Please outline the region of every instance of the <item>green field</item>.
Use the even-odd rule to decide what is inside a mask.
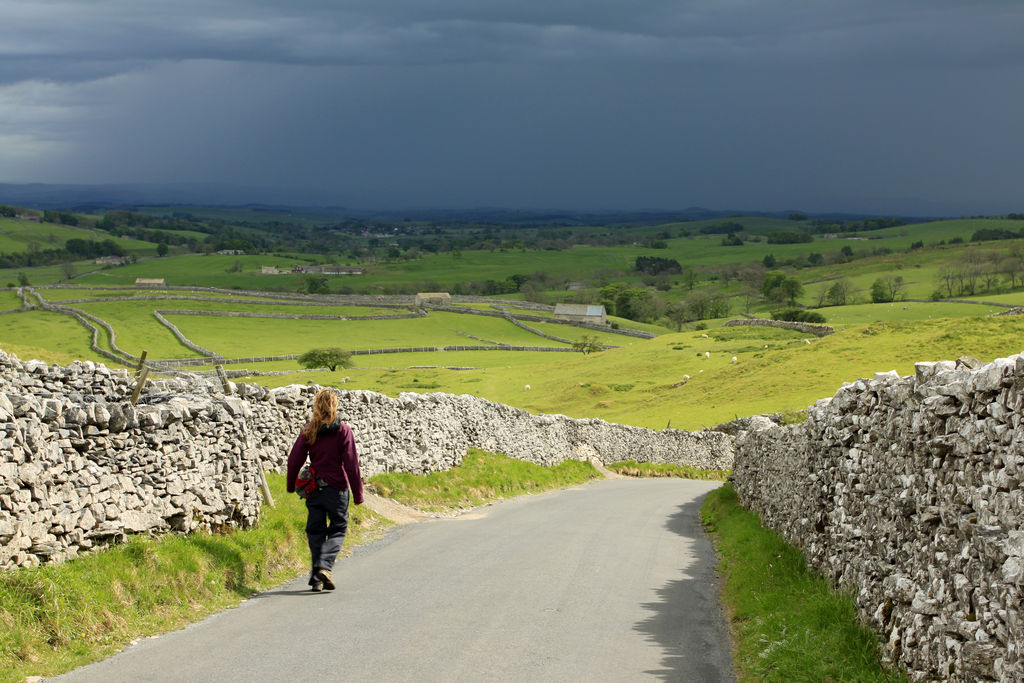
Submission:
[[[941,268],[971,253],[991,252],[1005,255],[1024,247],[1024,239],[948,245],[952,239],[968,240],[980,228],[1020,229],[1024,222],[974,219],[915,224],[856,234],[857,239],[815,237],[811,243],[767,245],[766,235],[800,225],[783,219],[740,217],[748,240],[741,247],[722,247],[722,236],[701,234],[699,229],[722,221],[696,221],[627,229],[613,226],[573,228],[577,234],[617,239],[632,235],[636,244],[548,249],[505,248],[428,252],[413,260],[377,260],[364,263],[368,275],[327,277],[330,289],[387,292],[400,288],[442,288],[446,283],[503,280],[513,274],[547,273],[552,287],[582,282],[586,288],[543,292],[544,298],[596,301],[598,286],[620,280],[639,286],[642,277],[632,269],[638,255],[672,258],[699,271],[698,287],[716,286],[733,295],[733,316],[745,306],[741,283],[722,268],[760,260],[769,252],[780,260],[813,253],[836,254],[845,245],[855,252],[852,261],[786,271],[804,283],[803,305],[816,306],[837,277],[847,278],[851,286],[848,305],[819,308],[838,334],[820,339],[770,328],[722,328],[726,318],[685,323],[680,333],[664,318],[657,325],[608,316],[612,323],[661,335],[647,340],[546,322],[525,323],[543,333],[573,341],[588,335],[616,348],[589,355],[498,350],[357,355],[342,373],[302,372],[295,360],[249,364],[240,369],[289,374],[254,377],[269,385],[311,381],[367,389],[388,393],[438,391],[474,394],[537,412],[554,412],[648,426],[696,428],[755,413],[799,410],[817,398],[832,395],[842,382],[893,368],[909,374],[915,361],[972,355],[985,360],[1019,351],[1020,318],[988,318],[999,307],[940,301],[868,303],[872,281],[897,274],[905,281],[904,299],[931,299]],[[323,262],[323,256],[281,252],[240,256],[191,254],[148,259],[75,277],[83,289],[40,290],[49,301],[101,298],[75,306],[112,324],[119,348],[138,356],[145,349],[151,359],[197,357],[153,317],[155,309],[353,316],[401,313],[400,309],[335,305],[309,297],[310,307],[262,299],[259,291],[292,291],[303,285],[306,275],[261,275],[260,266]],[[323,345],[353,350],[487,345],[568,347],[495,317],[434,311],[424,318],[396,320],[295,320],[168,314],[168,319],[195,343],[227,358],[296,355]],[[101,360],[89,348],[87,329],[55,313],[9,314],[0,320],[0,347],[53,360],[81,357]],[[224,288],[233,294],[196,289],[187,293],[205,298],[232,298],[239,302],[187,301],[167,298],[103,301],[112,296],[155,296],[162,291],[133,288],[136,277],[162,277],[171,285]],[[4,271],[12,281],[23,271],[33,285],[63,279],[59,266]],[[974,294],[978,301],[1024,304],[1024,292],[1010,292],[1002,281],[990,291]],[[690,295],[679,275],[657,294],[670,302]],[[754,300],[751,311],[768,316],[768,303]],[[665,242],[663,250],[640,245],[653,236]],[[5,311],[21,304],[8,290]],[[461,307],[488,311],[490,304],[472,303]],[[91,285],[113,285],[116,289],[87,289]],[[926,246],[908,251],[915,241]],[[501,295],[513,305],[515,295]]]
[[[77,239],[99,241],[110,239],[128,252],[144,254],[156,254],[156,247],[153,243],[127,238],[113,236],[105,232],[87,228],[48,223],[38,223],[7,218],[0,218],[0,253],[11,253],[29,251],[34,245],[41,249],[61,248],[68,239]]]
[[[0,289],[0,311],[3,311],[21,308],[24,305],[22,299],[18,296],[14,290],[8,289]]]
[[[394,395],[404,391],[467,393],[540,412],[599,418],[651,427],[699,428],[749,414],[799,410],[817,399],[832,395],[842,382],[890,369],[909,375],[915,362],[971,355],[985,360],[1020,352],[1024,317],[987,317],[989,306],[943,302],[903,302],[896,304],[865,304],[824,309],[839,331],[821,339],[794,331],[757,327],[723,327],[711,320],[707,329],[663,334],[652,341],[599,332],[600,341],[622,347],[592,354],[528,352],[498,350],[360,355],[353,357],[353,366],[338,372],[300,372],[295,360],[245,365],[251,371],[290,373],[253,379],[272,386],[294,383],[339,384],[345,378],[344,388],[372,390]],[[317,345],[361,349],[485,344],[459,333],[512,345],[569,347],[537,336],[500,318],[432,311],[426,318],[361,321],[232,318],[171,314],[167,317],[196,343],[228,358],[300,354]],[[305,308],[276,304],[159,300],[123,302],[95,302],[75,305],[113,325],[119,347],[137,356],[145,349],[151,359],[197,357],[153,317],[154,307],[223,310],[306,312]],[[69,317],[41,311],[8,314],[0,318],[0,348],[28,357],[64,362],[77,357],[105,360],[88,350],[89,332]],[[575,339],[591,331],[552,323],[529,323],[555,335]],[[317,305],[311,311],[357,313],[375,309]],[[12,292],[5,292],[9,302],[18,304]]]

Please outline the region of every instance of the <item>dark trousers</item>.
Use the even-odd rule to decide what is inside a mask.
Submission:
[[[322,569],[332,570],[336,558],[342,547],[347,530],[349,491],[345,490],[340,491],[331,486],[322,486],[318,492],[306,500],[308,514],[306,528],[307,538],[311,554],[313,570]]]

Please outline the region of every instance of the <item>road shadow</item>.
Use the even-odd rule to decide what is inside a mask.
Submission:
[[[634,630],[644,634],[646,641],[658,644],[664,651],[660,669],[644,671],[659,680],[712,682],[717,681],[735,681],[729,631],[720,600],[716,574],[717,558],[700,522],[699,511],[704,495],[696,500],[682,505],[666,522],[666,528],[689,541],[692,548],[687,566],[680,569],[680,578],[671,581],[656,590],[657,601],[641,605],[652,614],[634,626]]]

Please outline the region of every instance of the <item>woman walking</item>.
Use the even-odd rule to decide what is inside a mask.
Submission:
[[[347,531],[349,495],[356,506],[363,503],[361,475],[352,431],[350,427],[342,422],[338,413],[338,395],[333,389],[321,389],[314,398],[312,420],[303,427],[289,454],[287,472],[287,491],[294,492],[298,473],[308,458],[320,487],[306,498],[307,518],[306,530],[312,563],[309,584],[313,591],[335,590],[332,572],[335,560],[342,546]]]

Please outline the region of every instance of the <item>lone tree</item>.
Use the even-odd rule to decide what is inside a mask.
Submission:
[[[583,335],[580,340],[573,342],[572,346],[573,350],[583,353],[585,355],[595,351],[600,351],[604,348],[595,335]]]
[[[345,368],[351,366],[351,353],[340,348],[336,347],[312,349],[303,354],[298,358],[298,362],[303,366],[307,368],[313,368],[326,367],[333,372],[339,366]]]

